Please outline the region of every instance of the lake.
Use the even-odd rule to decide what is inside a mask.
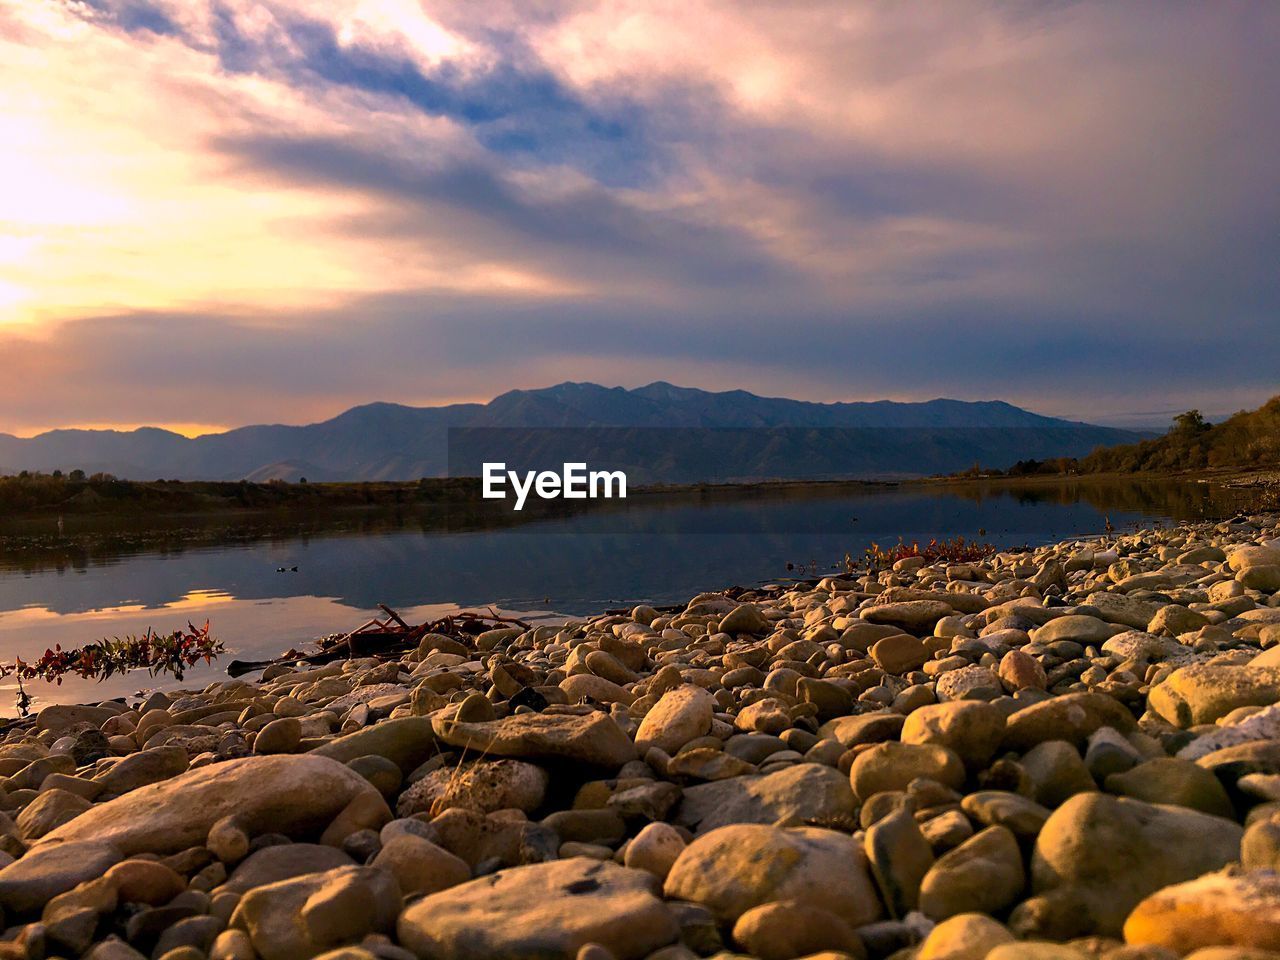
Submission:
[[[55,517],[24,525],[20,535],[0,536],[0,659],[33,658],[56,644],[72,648],[98,639],[209,622],[231,659],[264,659],[324,636],[356,628],[387,603],[413,623],[483,607],[549,621],[642,603],[681,603],[699,591],[838,572],[847,553],[859,558],[869,545],[960,536],[1009,548],[1101,533],[1108,518],[1118,531],[1153,522],[1229,515],[1236,507],[1235,493],[1205,484],[1128,480],[825,487],[638,498],[600,510],[532,519],[515,526],[446,529],[403,515],[234,524],[216,528],[58,529]],[[97,683],[70,678],[62,687],[28,683],[35,703],[95,701],[179,683],[136,673]],[[189,671],[184,686],[199,686],[225,675],[217,664]],[[0,680],[0,714],[11,714],[16,681]]]

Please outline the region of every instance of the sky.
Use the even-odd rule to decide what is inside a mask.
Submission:
[[[1139,427],[1194,406],[1218,416],[1280,392],[1280,4],[1261,2],[801,2],[620,0],[0,0],[0,431],[28,435],[50,427],[162,425],[191,434],[256,422],[314,422],[371,399],[434,405],[574,379],[634,387],[655,380],[816,400],[1005,399],[1043,413]]]

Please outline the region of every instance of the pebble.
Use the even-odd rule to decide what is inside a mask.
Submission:
[[[476,957],[574,957],[586,943],[598,944],[620,960],[636,960],[676,940],[680,927],[658,894],[658,881],[648,872],[581,857],[557,861],[516,867],[427,896],[409,905],[400,915],[397,929],[399,941],[419,956],[448,960],[469,960]]]

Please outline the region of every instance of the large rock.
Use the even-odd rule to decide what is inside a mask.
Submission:
[[[302,876],[255,888],[243,896],[231,918],[230,926],[248,932],[255,951],[262,960],[307,960],[331,947],[360,940],[369,933],[384,933],[393,930],[401,902],[401,895],[394,877],[386,871],[369,867],[352,866]]]
[[[447,717],[436,717],[433,722],[437,737],[450,746],[467,749],[488,757],[506,757],[520,759],[564,760],[613,769],[637,757],[635,745],[610,716],[599,711],[584,715],[556,714],[516,714],[499,720],[472,722],[460,722]]]
[[[121,759],[95,778],[107,794],[121,795],[150,784],[160,782],[182,774],[188,769],[189,760],[185,749],[177,745],[157,747],[131,754]]]
[[[843,825],[852,822],[856,805],[849,779],[826,765],[804,763],[762,776],[743,776],[691,786],[684,790],[682,802],[677,811],[676,822],[702,833],[732,824],[771,824],[780,820],[815,825]]]
[[[1046,822],[1037,839],[1031,863],[1033,889],[1051,898],[1085,905],[1089,913],[1078,918],[1080,934],[1118,935],[1130,910],[1147,895],[1163,887],[1219,869],[1239,856],[1242,828],[1230,820],[1178,807],[1169,807],[1095,793],[1082,793],[1069,798]]]
[[[1246,545],[1233,550],[1228,557],[1228,565],[1232,571],[1239,573],[1255,566],[1280,566],[1280,551],[1272,547],[1259,545]]]
[[[466,862],[439,846],[424,838],[408,833],[403,833],[384,844],[370,865],[390,872],[395,876],[400,890],[405,897],[431,894],[458,885],[471,879],[471,870]]]
[[[84,705],[74,705],[52,704],[41,709],[36,716],[36,729],[40,731],[48,730],[58,737],[73,727],[86,724],[94,727],[98,727],[119,712],[109,708]]]
[[[431,717],[410,716],[384,720],[317,747],[310,753],[346,763],[361,756],[376,755],[392,760],[407,774],[431,756],[437,750]]]
[[[1076,614],[1060,616],[1031,632],[1031,640],[1041,644],[1046,644],[1060,640],[1069,640],[1085,645],[1099,645],[1116,633],[1118,628],[1113,624],[1093,616]]]
[[[46,902],[86,881],[99,877],[124,857],[118,849],[101,841],[88,840],[40,846],[0,870],[0,906],[13,913],[25,914],[40,910]]]
[[[169,780],[142,787],[93,808],[46,836],[41,843],[90,840],[110,844],[127,856],[142,852],[171,853],[206,844],[224,859],[237,860],[247,854],[250,837],[272,831],[300,839],[321,835],[349,808],[347,830],[328,839],[339,843],[346,834],[362,827],[379,828],[391,815],[380,793],[359,774],[337,761],[312,755],[254,756],[198,768]]]
[[[1169,722],[1182,728],[1213,722],[1241,706],[1267,706],[1280,700],[1280,668],[1243,665],[1198,664],[1180,668],[1151,690],[1148,701],[1149,708]]]
[[[935,861],[932,850],[906,804],[902,804],[890,814],[879,819],[866,830],[864,848],[870,864],[871,872],[885,904],[894,918],[902,918],[915,909],[918,903],[921,881]]]
[[[943,672],[937,676],[935,687],[938,700],[944,702],[966,700],[990,701],[1002,696],[1004,692],[1001,680],[993,670],[977,664],[972,664]]]
[[[1083,692],[1062,695],[1022,708],[1008,717],[1001,747],[1024,753],[1040,743],[1053,740],[1065,740],[1078,747],[1085,746],[1090,735],[1100,728],[1108,725],[1125,734],[1136,728],[1136,723],[1129,710],[1112,697],[1097,692]]]
[[[515,760],[477,761],[461,768],[440,767],[418,780],[402,793],[397,803],[397,814],[404,818],[420,812],[434,815],[453,807],[461,807],[485,814],[504,809],[517,809],[530,813],[542,804],[550,779],[549,774],[537,765]]]
[[[1138,629],[1120,633],[1112,637],[1102,644],[1102,651],[1125,659],[1144,660],[1153,662],[1190,657],[1193,652],[1192,648],[1185,646],[1173,638],[1157,636]]]
[[[918,777],[930,778],[953,788],[961,787],[965,779],[965,769],[962,759],[950,749],[933,744],[912,744],[893,741],[876,745],[858,755],[850,770],[850,780],[854,796],[864,801],[876,792],[904,790],[910,782]]]
[[[664,891],[668,898],[693,901],[709,908],[722,923],[731,924],[752,907],[778,900],[797,899],[841,916],[855,928],[879,918],[882,908],[871,881],[862,849],[848,834],[813,828],[786,829],[762,825],[735,825],[721,828],[694,840],[677,859],[666,879]]]
[[[1086,602],[1090,606],[1096,609],[1104,620],[1113,624],[1119,624],[1143,631],[1164,604],[1141,600],[1121,593],[1096,592],[1089,595]]]
[[[721,632],[732,634],[744,633],[751,634],[759,634],[767,632],[771,629],[772,625],[756,605],[751,603],[742,603],[737,605],[724,616],[720,623],[719,628]]]
[[[934,920],[943,920],[956,915],[970,912],[996,914],[1008,907],[1022,894],[1025,883],[1025,874],[1020,850],[1014,834],[1004,826],[991,826],[941,856],[924,877],[920,888],[919,907],[924,914]]]
[[[620,960],[636,960],[677,939],[679,929],[675,919],[657,894],[657,881],[650,873],[582,857],[509,869],[430,895],[408,906],[397,924],[400,943],[425,960],[488,960],[497,956],[514,960],[573,960],[585,943],[599,944]]]
[[[903,628],[918,635],[928,635],[939,620],[956,613],[955,609],[947,603],[939,600],[911,600],[898,602],[884,603],[862,608],[859,612],[860,618],[876,624],[885,624]]]
[[[981,769],[992,757],[998,747],[1005,728],[1005,714],[994,704],[975,700],[957,700],[949,702],[919,707],[907,716],[899,738],[903,743],[920,744],[933,744],[949,748],[957,754],[971,770]]]
[[[932,656],[931,649],[916,637],[906,634],[897,634],[876,641],[869,649],[870,656],[881,669],[892,674],[899,674],[918,669]]]
[[[309,843],[273,844],[254,852],[237,865],[221,890],[243,894],[254,888],[313,873],[320,873],[355,864],[348,855],[337,848]]]
[[[706,735],[711,728],[715,704],[714,698],[704,688],[688,684],[665,693],[642,719],[635,737],[636,748],[642,753],[655,746],[672,756],[689,741]]]
[[[1221,872],[1161,889],[1137,905],[1124,924],[1124,935],[1127,942],[1165,947],[1181,955],[1206,947],[1230,947],[1280,951],[1280,874],[1268,870],[1244,873]]]
[[[988,953],[999,946],[1013,941],[1013,936],[1002,924],[986,915],[973,913],[954,916],[934,927],[920,947],[918,955],[919,960],[984,960]]]
[[[1234,818],[1235,811],[1227,793],[1218,777],[1190,760],[1170,757],[1159,757],[1139,764],[1127,771],[1112,774],[1104,780],[1108,792],[1154,803],[1181,806],[1222,817]]]
[[[733,941],[753,957],[762,960],[791,960],[799,956],[827,958],[864,955],[865,950],[857,932],[839,916],[807,903],[791,900],[763,904],[744,913],[733,926]]]

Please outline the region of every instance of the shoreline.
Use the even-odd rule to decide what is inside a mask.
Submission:
[[[533,955],[580,960],[586,942],[602,960],[688,960],[699,956],[927,960],[976,943],[1059,960],[1186,956],[1202,946],[1257,947],[1259,916],[1279,916],[1280,784],[1280,514],[1103,535],[966,559],[904,557],[887,569],[759,589],[700,594],[668,613],[646,607],[529,627],[450,618],[324,664],[270,663],[242,679],[99,705],[54,705],[6,727],[0,749],[0,904],[10,925],[0,940],[0,957],[23,955],[37,937],[70,955],[133,957],[193,945],[207,957],[305,958],[341,948],[353,960]]]
[[[507,507],[478,500],[480,478],[428,478],[421,481],[397,481],[284,484],[242,484],[218,481],[113,481],[133,490],[133,499],[119,498],[113,510],[106,507],[113,502],[106,498],[46,504],[23,510],[0,510],[0,538],[24,527],[62,518],[75,523],[109,521],[247,521],[328,517],[334,519],[390,514],[419,515],[470,507],[463,520],[501,518],[513,512]],[[593,503],[590,510],[620,506],[631,500],[652,501],[687,498],[744,498],[754,496],[797,495],[928,486],[1029,486],[1129,482],[1207,483],[1235,489],[1280,489],[1280,470],[1218,468],[1180,472],[943,476],[799,479],[776,478],[742,481],[642,484],[631,487],[625,501]],[[216,487],[223,496],[247,486],[256,493],[271,494],[275,501],[247,506],[218,501],[202,489]],[[568,506],[563,501],[530,501],[530,508],[514,519],[574,513],[584,508]],[[169,509],[139,501],[153,491],[182,499],[185,506]]]

